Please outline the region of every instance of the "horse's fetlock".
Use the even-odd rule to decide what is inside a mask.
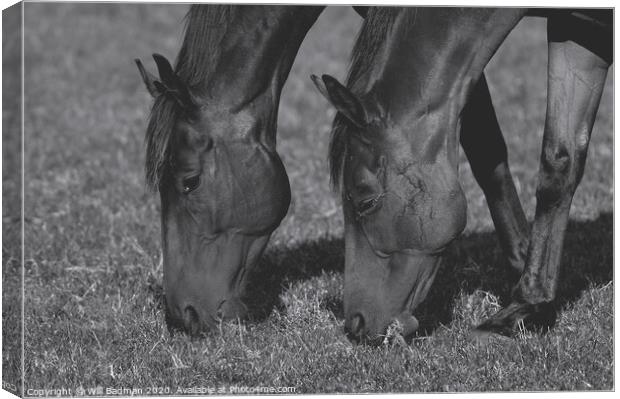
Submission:
[[[524,304],[535,304],[542,303],[547,301],[547,297],[543,291],[534,287],[528,287],[526,288],[519,284],[514,287],[511,293],[511,298],[513,302]]]
[[[531,304],[539,303],[544,300],[544,290],[537,279],[526,273],[521,276],[521,277],[518,283],[513,288],[511,292],[511,297],[514,302],[526,304],[525,303]]]
[[[511,252],[507,257],[508,264],[511,269],[518,273],[522,273],[525,267],[526,255],[517,249]]]

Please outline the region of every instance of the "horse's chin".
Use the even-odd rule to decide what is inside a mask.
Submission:
[[[373,346],[378,346],[386,344],[388,342],[400,341],[404,342],[409,340],[419,328],[419,322],[410,312],[405,310],[391,321],[384,329],[382,333],[369,334],[363,337],[352,337],[352,342]]]
[[[412,315],[410,311],[406,310],[401,313],[400,315],[395,318],[396,327],[401,335],[405,338],[412,336],[419,328],[419,321]]]

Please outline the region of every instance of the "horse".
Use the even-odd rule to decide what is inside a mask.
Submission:
[[[512,291],[510,303],[474,329],[473,336],[483,342],[494,336],[513,336],[520,323],[551,328],[557,316],[554,305],[562,248],[572,197],[583,174],[589,140],[612,55],[612,10],[532,10],[509,8],[371,8],[355,43],[346,87],[330,75],[311,76],[320,93],[336,108],[329,153],[332,180],[341,193],[345,227],[345,257],[344,290],[345,333],[355,342],[378,343],[390,324],[397,323],[404,337],[411,337],[420,326],[414,312],[417,305],[426,297],[447,246],[459,236],[466,224],[466,201],[458,179],[459,141],[485,195],[501,245],[511,266],[521,274]],[[547,17],[548,45],[547,110],[537,189],[535,218],[530,232],[508,166],[506,145],[494,111],[483,69],[514,26],[526,15]]]
[[[154,100],[146,132],[146,185],[160,194],[164,287],[168,325],[177,326],[194,335],[215,327],[220,320],[242,318],[248,314],[242,299],[248,271],[257,263],[272,233],[287,213],[291,197],[288,177],[276,149],[276,124],[280,94],[302,40],[324,7],[280,6],[192,5],[187,15],[184,39],[174,69],[163,55],[153,54],[159,77],[147,72],[140,60],[136,60],[141,77]]]

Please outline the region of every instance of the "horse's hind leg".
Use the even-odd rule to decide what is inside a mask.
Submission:
[[[485,76],[483,75],[475,87],[462,116],[460,141],[471,166],[474,176],[484,193],[497,233],[500,244],[511,267],[520,273],[523,269],[527,250],[528,236],[528,228],[525,216],[520,203],[508,165],[506,145],[494,110]]]
[[[524,273],[514,290],[512,303],[479,327],[479,331],[489,331],[509,335],[513,333],[517,323],[521,320],[534,322],[545,325],[553,325],[556,316],[552,303],[555,298],[564,236],[568,221],[569,211],[574,193],[583,173],[590,136],[603,89],[610,60],[604,55],[612,52],[600,52],[600,43],[609,37],[603,36],[599,41],[587,36],[592,34],[581,29],[572,29],[563,20],[549,19],[548,24],[549,47],[547,116],[545,125],[538,186],[536,211]],[[583,44],[594,43],[599,47],[592,51]]]

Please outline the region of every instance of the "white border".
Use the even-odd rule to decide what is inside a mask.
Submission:
[[[615,1],[605,0],[552,0],[531,1],[499,0],[454,0],[448,1],[426,0],[416,1],[390,0],[385,2],[368,0],[355,0],[350,2],[335,0],[312,1],[302,0],[287,1],[281,0],[260,1],[254,0],[234,0],[220,1],[194,1],[195,3],[233,3],[306,4],[349,5],[353,3],[361,5],[398,5],[421,6],[425,5],[464,6],[540,7],[570,7],[574,8],[597,7],[615,7]],[[509,392],[499,394],[503,397],[518,399],[550,397],[565,398],[582,398],[594,395],[598,397],[615,397],[615,392],[571,392],[549,393],[527,393]],[[615,310],[618,309],[618,298],[615,294],[615,283],[614,286],[614,383],[618,382],[618,372],[617,361],[619,352],[616,340],[619,325]],[[620,238],[616,232],[616,226],[618,226],[618,215],[616,211],[618,200],[614,194],[614,279],[616,267],[616,248],[620,247]],[[23,213],[24,207],[24,157],[22,157],[22,265],[24,264],[24,233]],[[22,111],[22,154],[24,154],[23,126],[24,120],[24,86],[25,82],[23,78],[23,40],[22,43]],[[488,397],[494,397],[498,394],[465,393],[458,394],[458,398],[471,399],[478,398],[482,395]],[[128,3],[193,3],[193,2],[174,0],[161,0],[139,1],[135,0]],[[618,151],[618,142],[614,139],[614,189],[620,166],[616,162],[615,156]],[[24,330],[22,325],[22,393],[25,380],[23,376],[24,371]],[[615,82],[617,82],[617,75],[615,65],[613,69],[614,81],[614,131],[615,134],[615,118],[617,111],[615,107]],[[0,0],[0,5],[3,10],[17,2],[9,0]],[[6,391],[0,389],[0,398],[15,397]],[[614,30],[614,54],[617,47],[617,34]],[[96,1],[86,1],[65,0],[61,2],[98,2]],[[22,295],[22,323],[24,315],[24,303]],[[327,395],[303,395],[309,397],[324,397]],[[28,0],[24,2],[52,2],[48,0],[33,1]],[[24,270],[22,266],[22,292],[23,293]],[[120,0],[108,0],[104,2],[128,2]],[[0,209],[2,205],[2,195],[0,189]],[[22,11],[22,36],[24,32],[23,17]],[[0,154],[2,154],[2,145],[0,141]],[[371,395],[379,397],[386,397],[386,395]],[[410,394],[406,396],[416,396],[419,394]],[[3,103],[0,96],[0,108]],[[0,294],[0,306],[3,298]],[[0,36],[1,34],[1,18],[0,20]],[[0,351],[3,346],[0,341]],[[2,234],[0,229],[0,240]],[[0,378],[2,373],[0,367]]]

